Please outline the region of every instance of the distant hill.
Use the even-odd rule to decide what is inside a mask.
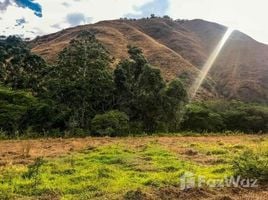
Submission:
[[[114,58],[114,64],[127,57],[127,44],[136,45],[143,49],[146,57],[152,65],[159,68],[167,81],[179,77],[184,79],[186,84],[189,86],[199,72],[208,57],[225,32],[227,28],[218,24],[209,22],[202,20],[173,20],[166,18],[153,18],[151,19],[129,20],[115,20],[98,22],[98,23],[71,28],[52,34],[36,38],[35,40],[31,41],[32,51],[40,55],[50,62],[54,62],[57,58],[57,54],[74,38],[83,30],[89,30],[95,33],[97,37],[106,47]],[[198,98],[206,99],[217,98],[235,99],[252,102],[257,102],[268,103],[268,45],[262,44],[236,30],[231,36],[218,58],[202,88],[199,92]]]

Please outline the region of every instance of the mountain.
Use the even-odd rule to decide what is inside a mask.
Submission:
[[[49,62],[55,62],[58,53],[74,38],[83,30],[88,30],[94,32],[98,38],[113,56],[114,64],[127,57],[127,45],[131,44],[142,48],[147,59],[154,66],[159,68],[167,81],[179,77],[185,80],[186,85],[189,87],[202,68],[203,65],[227,29],[226,27],[218,24],[197,19],[195,20],[172,20],[168,18],[149,18],[151,19],[129,20],[124,19],[118,20],[104,21],[93,24],[80,26],[63,30],[59,32],[37,38],[31,42],[32,51],[42,56]],[[214,65],[209,73],[209,75],[198,94],[197,98],[207,99],[216,98],[236,99],[249,102],[257,102],[268,103],[268,45],[262,44],[258,42],[246,35],[238,31],[234,31],[225,45]]]

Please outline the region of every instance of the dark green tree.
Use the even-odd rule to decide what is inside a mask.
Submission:
[[[113,91],[113,81],[111,73],[107,70],[110,62],[109,55],[105,48],[97,41],[94,35],[89,32],[82,32],[77,38],[71,41],[69,46],[60,53],[57,65],[50,70],[48,78],[48,83],[46,87],[48,91],[48,95],[59,103],[64,105],[71,110],[70,117],[68,123],[70,127],[89,128],[91,119],[98,113],[103,113],[111,107],[113,99],[112,93]]]
[[[129,120],[128,116],[124,113],[120,112],[116,110],[112,110],[103,114],[99,114],[94,117],[91,124],[92,126],[92,131],[94,135],[101,136],[123,136],[128,134],[128,124]]]
[[[202,103],[192,103],[194,104],[187,105],[186,111],[185,118],[182,125],[183,129],[191,131],[204,132],[208,131],[211,132],[216,131],[220,131],[224,130],[224,124],[223,119],[219,113],[214,112],[208,108]]]
[[[184,100],[186,93],[182,85],[177,81],[175,81],[166,88],[166,84],[162,77],[159,69],[151,67],[143,55],[141,49],[129,46],[129,51],[130,59],[124,61],[119,64],[114,72],[115,83],[117,90],[117,102],[119,109],[128,114],[131,122],[140,122],[145,132],[152,132],[163,128],[163,124],[167,125],[166,122],[175,119],[174,109],[176,112],[180,103],[180,102]]]
[[[0,81],[4,84],[14,89],[29,89],[32,91],[36,92],[40,86],[41,81],[43,76],[43,72],[46,68],[46,64],[44,60],[40,57],[36,55],[31,53],[30,49],[27,46],[20,38],[14,36],[10,36],[4,40],[0,40]]]
[[[13,91],[11,89],[4,87],[0,85],[0,126],[2,131],[6,131],[10,135],[11,135],[20,130],[22,125],[22,119],[30,105],[34,103],[35,99],[31,96],[25,92]]]
[[[178,79],[174,79],[176,80],[171,81],[166,88],[162,99],[164,107],[165,114],[163,116],[164,122],[168,125],[169,131],[177,131],[181,129],[181,123],[183,119],[184,113],[184,108],[186,103],[188,102],[187,93],[184,86],[180,80]]]

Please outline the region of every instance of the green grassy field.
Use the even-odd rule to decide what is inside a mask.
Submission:
[[[213,139],[185,137],[169,137],[136,138],[114,139],[102,145],[89,145],[77,151],[73,151],[53,157],[39,156],[34,158],[34,161],[27,164],[17,164],[5,165],[1,167],[0,176],[0,199],[109,199],[147,199],[143,194],[150,194],[151,196],[160,188],[171,187],[180,188],[180,177],[186,172],[190,172],[198,176],[202,176],[208,179],[221,179],[235,175],[234,163],[237,161],[239,156],[246,152],[250,152],[258,157],[268,161],[267,157],[268,147],[268,138],[264,136],[262,137],[233,136],[234,140],[230,137],[225,137],[213,137]],[[30,157],[31,155],[23,156]]]

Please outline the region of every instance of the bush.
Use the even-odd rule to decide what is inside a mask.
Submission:
[[[224,126],[223,119],[220,114],[217,113],[207,108],[202,104],[197,103],[195,104],[191,104],[187,106],[186,111],[186,115],[184,121],[182,125],[183,129],[188,130],[201,132],[208,131],[212,132],[215,131],[220,131],[224,130]]]
[[[0,125],[1,129],[0,134],[2,138],[5,134],[6,137],[14,137],[16,133],[23,136],[28,136],[29,130],[30,129],[34,132],[42,132],[51,130],[56,128],[61,130],[65,129],[65,122],[68,118],[68,110],[65,109],[54,104],[53,101],[45,101],[33,96],[30,92],[26,92],[21,90],[14,90],[0,85]]]
[[[29,107],[36,102],[36,99],[28,93],[20,91],[14,91],[8,88],[0,86],[0,126],[2,130],[3,131],[7,132],[10,136],[21,129],[23,125],[22,123],[22,119],[23,117],[26,113]]]
[[[134,121],[132,122],[131,120],[129,123],[129,132],[132,134],[138,134],[136,135],[142,134],[144,133],[144,129],[143,124],[142,122]]]
[[[248,150],[243,152],[240,156],[234,159],[233,164],[233,168],[236,176],[240,176],[243,178],[255,178],[259,181],[263,183],[268,183],[268,151],[264,152],[265,153],[257,154],[252,151],[252,150]]]
[[[56,105],[54,102],[50,101],[44,101],[38,100],[38,101],[30,106],[27,111],[23,118],[23,122],[24,126],[29,127],[31,127],[35,132],[39,132],[50,131],[54,129],[58,129],[61,132],[66,129],[67,125],[66,122],[68,121],[69,115],[69,110],[63,106]]]
[[[268,131],[268,127],[267,123],[268,119],[268,108],[266,105],[262,105],[246,103],[235,101],[214,101],[194,102],[190,104],[186,107],[186,112],[182,126],[184,130],[189,130],[202,132],[207,131],[211,132],[226,131],[240,131],[250,133],[264,133]]]
[[[114,111],[110,111],[104,114],[100,114],[95,116],[92,121],[91,124],[92,133],[95,135],[100,136],[122,136],[127,134],[128,132],[128,125],[129,119],[127,115],[125,113],[117,111],[118,110],[112,110]]]
[[[223,116],[228,129],[233,131],[238,130],[246,132],[264,132],[264,133],[268,131],[268,127],[267,123],[268,119],[268,110],[267,106],[259,105],[246,104],[239,102],[235,102],[237,103],[231,103],[230,106],[229,110],[223,113]]]

